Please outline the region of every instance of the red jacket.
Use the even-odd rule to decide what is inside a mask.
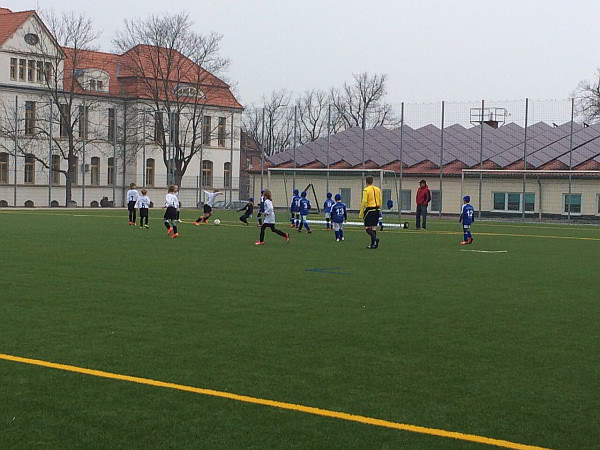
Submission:
[[[423,205],[427,206],[428,204],[431,200],[431,194],[427,185],[424,186],[426,187],[419,187],[417,191],[416,198],[416,204],[419,205]]]

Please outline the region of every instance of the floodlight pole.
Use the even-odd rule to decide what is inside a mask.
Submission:
[[[571,115],[570,132],[569,155],[569,170],[568,201],[568,221],[571,222],[571,205],[572,183],[572,163],[573,141],[574,119],[574,97],[571,100]]]
[[[523,154],[524,166],[524,170],[527,170],[527,164],[526,160],[527,152],[527,138],[528,120],[529,104],[529,100],[530,99],[526,98],[525,109],[526,107],[525,114],[525,120],[524,137]],[[523,178],[522,197],[521,201],[522,207],[522,219],[525,220],[525,204],[526,182],[526,174],[524,171]]]
[[[265,109],[263,104],[262,113],[262,122],[261,143],[261,192],[264,188],[264,150],[265,128]]]
[[[484,115],[485,101],[482,99],[481,106],[480,134],[480,170],[483,169],[483,158],[484,136]],[[483,174],[484,173],[480,172],[479,187],[478,212],[478,218],[481,219],[482,211],[482,188]],[[461,199],[462,201],[462,194]]]
[[[295,170],[297,166],[296,163],[296,158],[297,136],[297,107],[295,104],[294,109],[294,120],[293,141],[293,169],[294,167],[293,176],[293,189],[297,188],[296,187],[296,172]]]
[[[81,122],[83,119],[83,125],[79,124],[83,131],[83,135],[82,140],[83,138],[82,149],[82,166],[81,164],[82,172],[82,203],[81,207],[85,209],[85,173],[86,175],[85,168],[86,157],[87,131],[87,125],[86,102],[84,99],[83,104],[83,109],[81,117],[79,119]]]
[[[329,192],[330,174],[329,170],[330,168],[330,154],[331,132],[331,104],[328,105],[327,128],[327,161],[327,166],[328,172],[327,170],[326,187],[326,191]]]
[[[397,194],[398,206],[398,212],[399,220],[401,220],[402,214],[402,193],[403,171],[403,143],[404,121],[404,101],[401,104],[401,117],[400,140],[400,178],[399,193]]]
[[[229,181],[229,201],[232,202],[233,188],[233,162],[234,140],[234,111],[231,115],[231,119],[230,134],[231,132],[230,141],[230,160]],[[239,186],[238,187],[238,200],[239,198]],[[239,179],[237,183],[239,184]]]
[[[441,122],[440,145],[440,178],[439,182],[440,182],[439,188],[440,194],[439,209],[438,216],[440,217],[442,216],[443,202],[443,166],[444,144],[444,135],[445,107],[445,103],[446,102],[442,101],[441,106]]]
[[[146,110],[144,109],[142,114],[143,118],[143,126],[142,147],[143,156],[142,173],[143,185],[145,188],[146,184],[146,142],[145,144],[146,138]]]
[[[113,209],[116,205],[116,186],[117,164],[116,156],[117,138],[117,104],[114,105],[113,136],[113,162],[112,185],[113,191],[112,193]]]
[[[15,110],[14,117],[15,121],[14,136],[14,179],[13,194],[14,198],[13,199],[14,207],[18,206],[17,205],[17,162],[18,140],[17,142],[18,136],[18,129],[19,131],[18,122],[18,94],[15,97]]]
[[[363,169],[362,176],[362,186],[364,189],[365,183],[365,139],[366,117],[366,102],[367,101],[363,102],[363,108],[362,129],[362,171]]]
[[[51,97],[50,102],[50,109],[49,132],[49,143],[48,168],[49,166],[48,175],[48,207],[51,207],[52,189],[52,179],[53,175],[52,160],[52,147],[53,131],[52,127],[53,123],[53,100]]]

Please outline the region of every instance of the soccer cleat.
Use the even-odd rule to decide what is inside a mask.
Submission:
[[[171,227],[170,229],[169,227],[167,235],[169,236],[171,235],[173,231]]]
[[[341,242],[340,241],[339,237],[338,239],[336,239],[337,242]]]
[[[308,234],[312,234],[312,230],[308,230],[307,234],[308,232]]]
[[[460,245],[467,245],[470,243],[467,241],[462,241],[461,240]]]
[[[258,241],[254,244],[258,246],[264,245],[264,242]]]
[[[474,238],[470,237],[467,242],[468,244],[472,244],[473,243],[473,239]]]
[[[147,223],[146,225],[145,223],[144,228],[149,229],[149,225]]]
[[[194,221],[193,224],[197,226],[201,225],[200,224],[199,222]]]
[[[290,241],[290,236],[291,235],[287,234],[286,233],[285,238],[286,243],[289,243]]]
[[[378,248],[379,243],[380,239],[378,238],[376,238],[375,242],[375,246],[372,248]]]
[[[343,241],[346,239],[343,237],[340,239]]]
[[[174,233],[176,234],[173,234],[172,238],[178,238],[180,236],[179,233]]]

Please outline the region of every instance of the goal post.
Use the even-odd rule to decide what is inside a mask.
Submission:
[[[596,221],[600,220],[600,170],[505,170],[483,169],[463,169],[461,174],[460,193],[460,203],[464,195],[469,195],[478,217],[523,220]]]
[[[385,226],[400,228],[403,210],[401,207],[402,201],[401,185],[399,175],[394,171],[379,169],[327,169],[317,168],[313,169],[301,168],[267,168],[267,185],[271,189],[276,207],[289,207],[293,189],[303,190],[306,186],[311,187],[311,197],[316,197],[319,206],[312,209],[321,212],[322,205],[328,192],[341,195],[343,201],[351,212],[357,212],[360,208],[360,202],[365,183],[365,178],[370,175],[374,177],[374,184],[381,188],[383,200],[381,210],[383,214]],[[408,209],[410,212],[410,202],[411,194],[403,203],[409,203]],[[362,223],[348,222],[348,225],[362,225]],[[402,222],[402,228],[406,225]]]

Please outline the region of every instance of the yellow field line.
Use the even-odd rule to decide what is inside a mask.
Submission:
[[[246,403],[254,404],[304,413],[314,415],[381,427],[440,437],[472,442],[517,450],[549,450],[551,449],[469,434],[394,422],[369,417],[296,404],[241,395],[227,392],[189,386],[167,382],[91,369],[10,355],[0,353],[0,359],[8,361],[38,366],[104,378],[194,393],[208,396],[228,399]]]

